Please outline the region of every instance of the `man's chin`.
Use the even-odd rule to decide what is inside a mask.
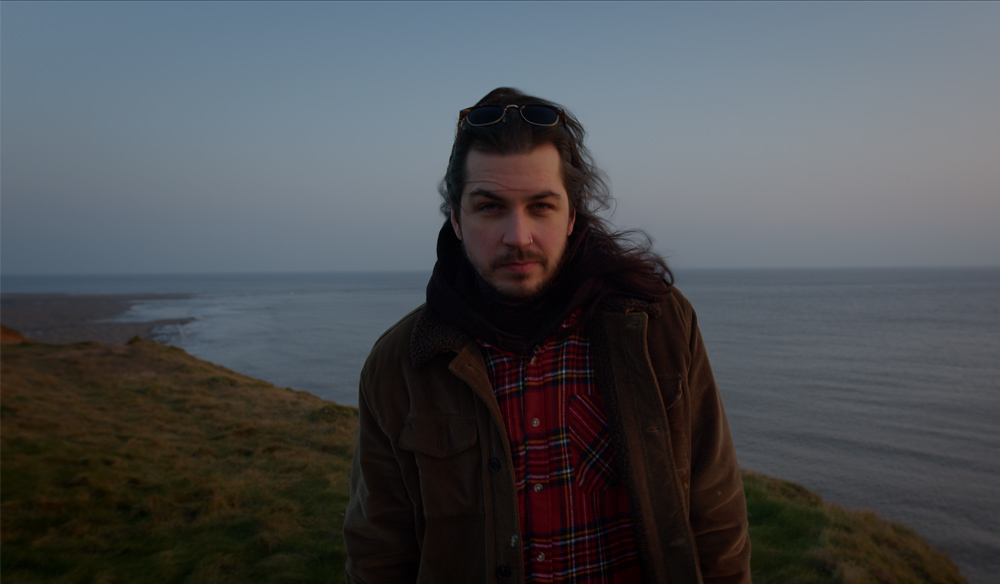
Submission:
[[[525,303],[534,300],[543,295],[546,289],[547,281],[539,281],[526,278],[522,280],[491,281],[487,280],[487,284],[491,287],[504,302],[515,304]]]

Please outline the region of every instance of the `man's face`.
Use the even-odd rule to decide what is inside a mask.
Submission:
[[[468,153],[466,164],[466,183],[461,197],[459,210],[452,209],[451,222],[457,237],[462,241],[468,259],[483,279],[501,293],[514,298],[528,298],[540,292],[557,272],[575,219],[562,178],[559,152],[553,144],[547,142],[528,153],[508,155],[489,154],[473,150]]]

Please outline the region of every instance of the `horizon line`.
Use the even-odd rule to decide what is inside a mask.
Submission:
[[[4,273],[0,269],[0,278],[51,278],[74,277],[160,277],[183,276],[251,276],[349,274],[430,274],[433,269],[330,269],[326,270],[269,270],[247,271],[179,271],[145,272],[83,272],[45,273]],[[730,266],[726,267],[714,266],[695,266],[683,267],[669,266],[672,272],[697,271],[779,271],[810,270],[818,271],[867,270],[985,270],[1000,269],[1000,264],[992,265],[970,265],[903,265],[857,266],[846,265],[836,266]]]

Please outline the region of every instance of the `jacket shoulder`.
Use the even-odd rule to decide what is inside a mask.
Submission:
[[[647,348],[656,373],[665,379],[674,377],[690,368],[693,360],[703,352],[700,339],[696,315],[691,303],[678,289],[672,287],[669,293],[660,298],[658,302],[659,314],[649,314],[646,335]]]
[[[692,325],[696,320],[695,311],[690,301],[676,287],[671,286],[669,292],[659,299],[658,304],[660,315],[650,315],[654,317],[658,316],[680,324],[684,324],[684,329],[689,332]]]
[[[365,364],[365,370],[375,367],[377,363],[390,359],[397,363],[404,362],[413,367],[419,367],[440,353],[457,352],[471,340],[469,336],[448,323],[424,303],[409,313],[388,329],[377,339]]]
[[[659,303],[663,311],[669,309],[682,314],[690,314],[693,310],[693,306],[689,300],[677,287],[672,285],[667,294],[660,298]]]
[[[414,327],[426,308],[426,305],[421,305],[413,310],[383,332],[374,343],[362,371],[362,377],[370,376],[389,362],[399,362],[401,358],[409,360],[410,339]]]
[[[426,308],[426,304],[422,304],[403,317],[383,332],[374,343],[372,351],[376,351],[384,344],[397,343],[404,340],[408,342],[414,326]]]

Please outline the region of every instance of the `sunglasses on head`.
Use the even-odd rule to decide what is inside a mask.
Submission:
[[[464,120],[469,126],[485,126],[498,123],[503,120],[507,110],[512,108],[516,109],[527,123],[538,126],[555,126],[563,116],[563,110],[557,107],[541,104],[530,104],[520,105],[513,104],[505,106],[495,105],[483,105],[475,106],[461,110],[459,114],[459,127]]]

